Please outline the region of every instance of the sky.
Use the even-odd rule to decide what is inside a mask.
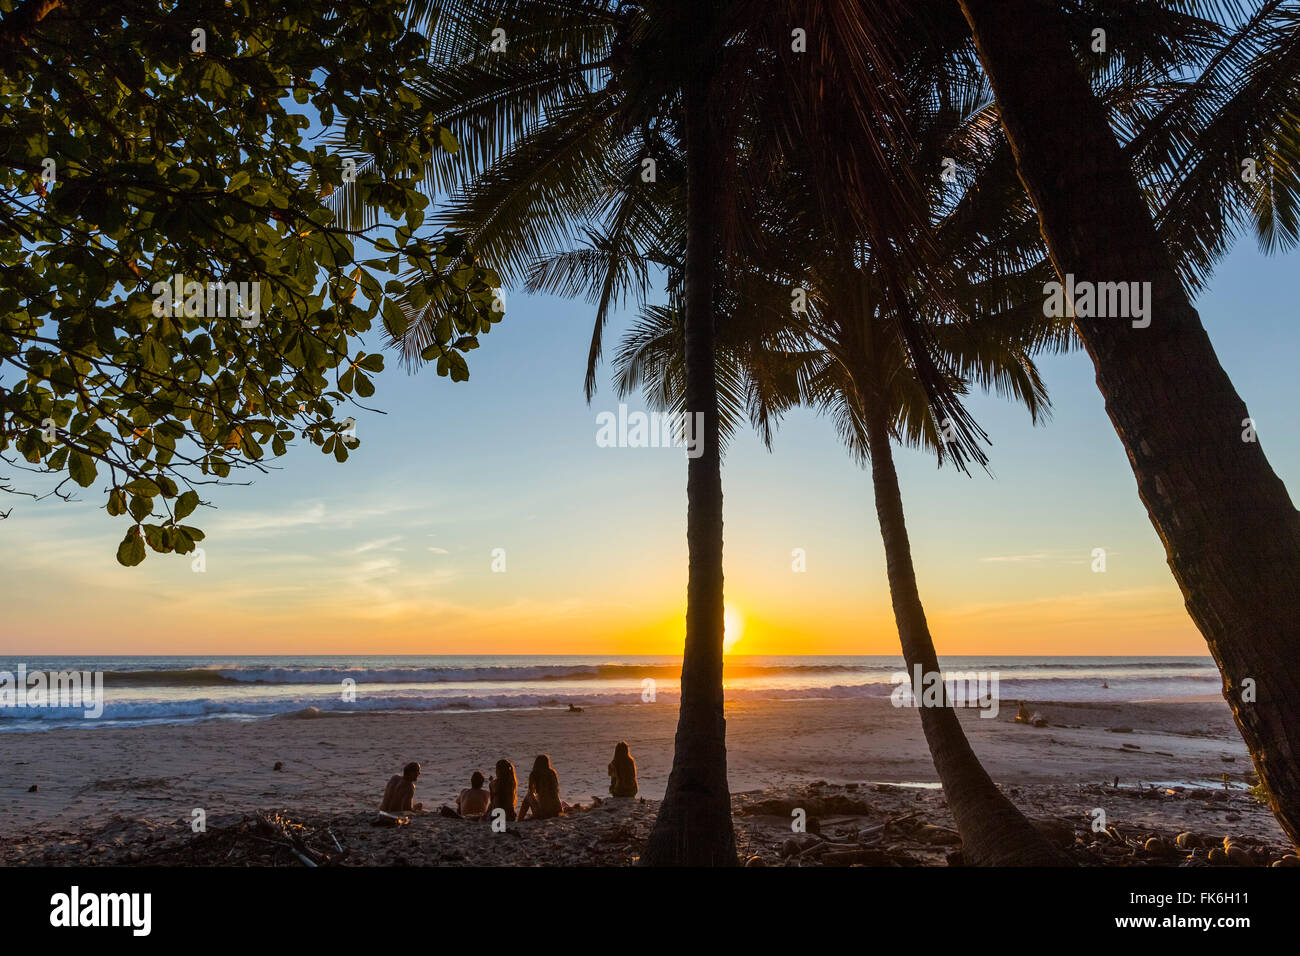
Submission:
[[[581,393],[593,308],[584,302],[510,293],[505,320],[470,354],[471,380],[455,384],[427,369],[411,375],[390,354],[371,403],[386,413],[354,411],[360,447],[342,464],[302,442],[254,485],[201,490],[209,503],[191,521],[205,530],[203,572],[189,558],[151,553],[136,569],[120,567],[113,556],[127,525],[102,511],[104,491],[87,488],[74,503],[11,498],[12,516],[0,523],[0,654],[680,654],[686,581],[686,460],[682,449],[597,447],[597,414],[619,407],[606,367],[590,406]],[[897,462],[922,597],[940,654],[1203,655],[1206,646],[1188,617],[1083,352],[1039,359],[1053,402],[1053,420],[1035,428],[1023,411],[993,396],[973,396],[968,405],[991,437],[991,475],[964,476],[915,451],[898,449]],[[723,463],[728,642],[734,654],[892,654],[898,651],[868,473],[852,463],[828,421],[801,411],[786,418],[770,454],[750,432],[736,437]],[[1224,261],[1197,305],[1221,360],[1255,418],[1265,453],[1296,499],[1300,475],[1299,385],[1294,370],[1300,342],[1291,276],[1298,255],[1264,257],[1247,238]],[[623,313],[606,336],[607,355],[632,316]],[[1093,571],[1096,548],[1105,549],[1105,571]],[[806,571],[794,571],[794,549],[802,549]]]

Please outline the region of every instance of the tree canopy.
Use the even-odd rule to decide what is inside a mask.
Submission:
[[[193,0],[146,5],[110,1],[90,9],[53,0],[0,1],[0,492],[37,497],[102,486],[106,511],[131,522],[117,553],[121,564],[138,565],[147,551],[189,553],[204,533],[186,522],[201,502],[199,488],[281,455],[299,438],[344,461],[357,442],[344,415],[347,404],[370,398],[384,358],[365,349],[361,338],[380,317],[390,337],[406,331],[398,296],[438,311],[424,356],[454,381],[469,377],[465,355],[503,314],[496,274],[479,265],[460,236],[420,234],[429,200],[417,188],[432,154],[457,150],[455,138],[427,116],[413,124],[413,85],[429,44],[403,20],[404,3],[386,0],[360,5],[324,0]],[[342,184],[374,214],[364,229],[336,225],[329,198]],[[328,128],[381,160],[361,171],[309,133]]]

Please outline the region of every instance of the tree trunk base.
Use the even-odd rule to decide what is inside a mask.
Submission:
[[[641,857],[642,866],[736,866],[738,862],[729,799],[721,802],[716,795],[706,790],[683,787],[675,789],[669,788]]]

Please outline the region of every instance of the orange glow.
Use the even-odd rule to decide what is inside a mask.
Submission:
[[[732,605],[726,605],[724,612],[724,638],[723,647],[724,653],[730,653],[737,643],[742,639],[744,630],[744,618]]]

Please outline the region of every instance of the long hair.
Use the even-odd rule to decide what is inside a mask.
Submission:
[[[496,762],[495,769],[494,794],[492,800],[493,809],[500,807],[513,812],[517,795],[517,781],[514,767],[507,759],[501,759]]]
[[[631,757],[628,744],[624,741],[620,741],[616,746],[613,759],[613,764],[618,776],[621,780],[630,781],[635,779],[636,769],[635,760]]]
[[[558,799],[558,776],[550,765],[549,755],[541,754],[536,757],[528,779],[529,792],[535,793],[540,797],[547,796]]]

